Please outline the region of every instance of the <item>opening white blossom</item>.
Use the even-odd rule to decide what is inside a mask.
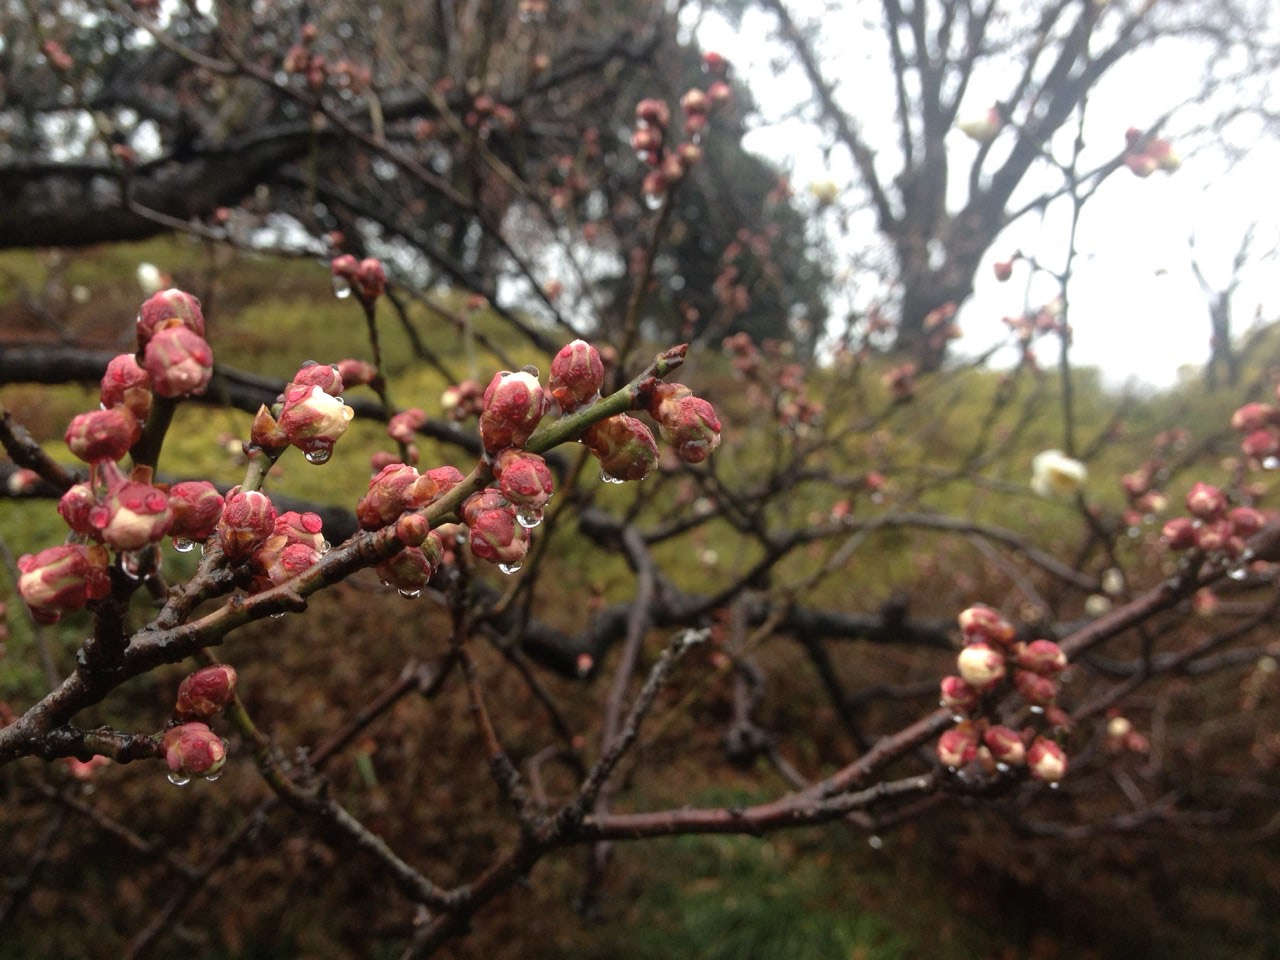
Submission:
[[[150,296],[168,287],[168,279],[162,271],[152,263],[143,262],[138,265],[136,273],[137,282],[145,295]]]
[[[1045,450],[1033,458],[1031,488],[1040,496],[1052,498],[1064,498],[1072,496],[1082,488],[1087,478],[1087,469],[1083,463],[1067,456],[1060,450]]]

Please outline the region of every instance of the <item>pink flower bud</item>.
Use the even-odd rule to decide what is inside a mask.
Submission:
[[[706,92],[697,88],[689,89],[681,98],[680,104],[683,111],[687,114],[699,114],[706,113],[710,106]]]
[[[465,479],[461,471],[449,464],[424,471],[421,478],[414,486],[412,492],[414,508],[419,508],[427,506],[446,494]]]
[[[1043,676],[1052,677],[1063,671],[1067,665],[1067,657],[1057,643],[1044,639],[1038,639],[1022,647],[1017,653],[1017,663],[1021,668]]]
[[[378,369],[371,363],[356,359],[347,358],[338,362],[337,366],[345,389],[360,385],[367,385],[373,383],[378,375]]]
[[[991,607],[979,604],[968,608],[961,612],[958,619],[961,630],[967,640],[984,639],[1000,645],[1007,645],[1013,641],[1015,634],[1014,627]]]
[[[499,488],[503,496],[517,508],[542,509],[554,491],[554,480],[542,457],[522,450],[509,449],[500,453],[494,461],[494,472],[499,481]]]
[[[485,451],[490,456],[507,447],[522,447],[536,428],[545,413],[548,399],[535,374],[523,370],[515,372],[504,371],[496,374],[484,392],[479,427]]]
[[[1231,419],[1232,428],[1244,433],[1249,433],[1267,428],[1280,422],[1280,410],[1270,404],[1252,402],[1243,405],[1234,412]]]
[[[1248,457],[1261,460],[1280,454],[1280,435],[1270,429],[1259,429],[1248,433],[1241,442],[1241,451]]]
[[[89,601],[103,598],[111,591],[108,571],[109,555],[102,547],[68,544],[21,556],[17,564],[19,572],[18,590],[37,621],[44,623],[54,623],[61,614],[80,609]]]
[[[97,536],[105,543],[119,550],[136,550],[160,541],[170,530],[171,518],[167,495],[162,490],[149,484],[135,481],[123,481],[112,488],[102,502],[90,511],[90,522],[98,531]]]
[[[322,518],[313,512],[288,511],[277,516],[273,526],[272,537],[281,537],[288,543],[300,543],[322,553],[327,547],[322,528]]]
[[[641,123],[662,128],[668,126],[670,118],[670,112],[666,102],[653,98],[648,98],[640,101],[636,108],[636,118]]]
[[[1025,670],[1016,670],[1014,676],[1014,686],[1017,691],[1029,705],[1035,706],[1046,707],[1056,698],[1058,685],[1054,679]]]
[[[1003,654],[985,641],[978,641],[965,647],[957,657],[957,669],[961,677],[972,686],[980,690],[985,689],[995,684],[1005,676],[1006,666]]]
[[[1164,524],[1161,533],[1161,539],[1171,550],[1184,550],[1189,549],[1196,544],[1196,523],[1188,517],[1178,517],[1170,520]]]
[[[413,442],[417,431],[428,420],[425,412],[419,408],[411,408],[392,416],[388,421],[387,432],[390,437],[398,443],[407,444]]]
[[[722,107],[729,102],[732,97],[732,90],[728,83],[718,79],[708,86],[707,91],[707,97],[713,109],[717,109]]]
[[[701,463],[719,446],[721,425],[711,404],[695,396],[686,396],[663,406],[663,416],[658,419],[660,434],[663,440],[673,447],[680,459],[688,463]]]
[[[335,397],[342,393],[344,388],[344,380],[338,367],[331,364],[321,364],[313,361],[309,361],[301,366],[291,381],[292,385],[319,386],[325,393]]]
[[[169,729],[162,738],[161,747],[172,776],[188,779],[195,777],[213,777],[219,774],[226,762],[226,747],[224,742],[212,732],[206,724],[199,722],[188,722]]]
[[[1007,726],[996,725],[988,728],[983,735],[983,742],[997,762],[1013,766],[1021,766],[1026,760],[1026,748],[1020,734]]]
[[[941,682],[941,704],[953,710],[960,711],[967,711],[975,709],[981,703],[981,692],[965,681],[961,676],[945,676]]]
[[[368,490],[356,505],[356,515],[361,528],[368,530],[376,530],[393,523],[404,511],[415,508],[412,490],[420,475],[414,467],[401,463],[393,463],[383,468],[370,482]]]
[[[65,441],[73,454],[86,462],[94,463],[106,460],[119,461],[141,437],[141,425],[134,414],[125,406],[117,406],[107,410],[99,410],[77,415],[71,421],[65,434]]]
[[[152,404],[152,393],[150,376],[138,363],[134,354],[119,354],[109,362],[100,384],[100,399],[102,406],[109,409],[118,405],[126,406],[139,421],[146,421]]]
[[[169,491],[169,507],[171,515],[171,524],[168,532],[171,537],[192,542],[204,542],[214,533],[222,513],[224,500],[212,483],[205,481],[184,481],[173,485]]]
[[[1243,506],[1232,509],[1228,514],[1228,519],[1236,536],[1243,538],[1247,538],[1258,532],[1266,522],[1266,516],[1259,510],[1252,507]]]
[[[185,326],[172,326],[158,330],[146,344],[143,365],[151,380],[156,396],[171,398],[195,395],[203,392],[212,376],[213,357],[211,348],[202,336]]]
[[[1200,524],[1195,530],[1195,545],[1201,550],[1207,552],[1220,552],[1230,556],[1237,556],[1243,551],[1244,545],[1242,538],[1237,535],[1230,521],[1223,519]]]
[[[510,566],[519,564],[523,559],[528,547],[529,531],[518,523],[515,510],[505,504],[505,500],[498,491],[487,490],[473,496],[465,503],[462,511],[464,520],[470,529],[471,551],[477,558]]]
[[[221,517],[217,526],[217,533],[223,549],[227,556],[233,559],[246,559],[264,541],[273,534],[277,513],[276,509],[267,495],[259,491],[233,491],[226,499]]]
[[[997,261],[994,265],[994,273],[997,281],[1002,283],[1007,281],[1011,278],[1013,270],[1013,260]]]
[[[439,537],[433,531],[423,542],[422,547],[407,547],[375,567],[375,572],[385,583],[407,593],[413,593],[425,587],[434,575],[443,559],[443,548]]]
[[[1062,748],[1053,741],[1037,736],[1026,753],[1026,762],[1033,778],[1046,783],[1056,783],[1062,781],[1067,769],[1067,758]]]
[[[483,388],[475,380],[465,380],[444,390],[441,399],[441,406],[450,420],[461,421],[472,415],[478,415],[482,408]]]
[[[91,512],[97,505],[97,499],[91,487],[84,483],[77,483],[68,489],[59,500],[57,509],[72,531],[82,536],[97,537],[99,531],[91,523]]]
[[[374,258],[366,258],[358,264],[355,274],[353,285],[360,299],[367,303],[371,303],[385,292],[386,282],[386,276],[383,266],[380,261]]]
[[[205,324],[199,300],[190,294],[175,288],[156,293],[143,303],[138,314],[136,326],[139,351],[143,350],[159,331],[176,326],[185,327],[202,339],[205,335]]]
[[[279,429],[288,442],[302,451],[310,463],[321,464],[328,460],[335,442],[346,432],[355,412],[340,399],[325,392],[321,386],[310,386],[303,384],[292,384],[286,389],[283,406],[277,421]]]
[[[584,432],[582,440],[599,459],[603,476],[613,480],[642,480],[656,464],[658,457],[657,445],[652,433],[644,423],[626,414],[620,414],[595,423]]]
[[[420,513],[404,513],[397,519],[395,532],[398,541],[408,547],[419,547],[431,531],[430,522]]]
[[[277,537],[271,537],[262,543],[252,557],[255,567],[264,574],[267,581],[273,585],[279,585],[310,569],[322,556],[320,551],[306,543],[289,542]],[[259,582],[257,587],[265,588],[266,584]]]
[[[946,731],[940,736],[937,746],[937,754],[940,761],[949,768],[959,768],[965,766],[976,757],[979,744],[979,738],[975,727],[969,723],[962,723]]]
[[[1202,519],[1214,519],[1221,516],[1227,505],[1227,499],[1224,493],[1216,487],[1202,482],[1196,482],[1186,496],[1186,505],[1189,512]]]
[[[225,664],[214,664],[202,668],[185,677],[179,687],[176,700],[175,715],[181,721],[205,720],[219,713],[234,699],[237,680],[237,674],[234,668]]]
[[[563,411],[569,412],[597,397],[604,381],[604,367],[598,350],[584,340],[578,339],[564,346],[552,360],[548,387],[552,396]]]

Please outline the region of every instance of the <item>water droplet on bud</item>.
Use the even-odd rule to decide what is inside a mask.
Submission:
[[[343,277],[335,275],[332,279],[333,290],[336,297],[343,300],[351,295],[351,288],[350,283]]]
[[[222,774],[220,772],[210,775],[206,776],[204,779],[210,783],[215,782],[221,778]]]
[[[269,614],[269,617],[274,620],[280,620],[285,616],[285,612],[277,612]]]
[[[535,528],[542,523],[543,517],[543,511],[538,509],[525,507],[517,511],[516,517],[519,524],[526,529],[531,529]]]
[[[606,472],[602,471],[600,475],[600,478],[602,482],[610,484],[620,484],[626,481],[619,478],[614,477]]]
[[[1049,789],[1057,791],[1060,787],[1060,782],[1052,782],[1048,784]]]
[[[1280,457],[1272,456],[1268,456],[1263,459],[1261,463],[1264,470],[1275,470],[1280,468]]]
[[[176,786],[184,786],[190,783],[191,778],[176,771],[170,771],[167,776],[168,781]]]
[[[143,551],[124,551],[120,553],[120,569],[130,580],[140,580],[142,567]]]
[[[517,573],[522,567],[522,563],[517,562],[515,563],[500,563],[497,568],[503,573],[509,575]]]
[[[173,539],[172,544],[175,550],[180,553],[190,553],[195,547],[195,543],[188,539],[179,537]]]
[[[1030,707],[1030,712],[1034,714],[1044,714],[1045,710],[1044,706],[1034,705]]]
[[[660,209],[663,203],[663,199],[662,195],[656,194],[646,194],[645,199],[645,204],[648,209],[652,211],[656,211]]]
[[[884,844],[882,838],[877,835],[868,836],[868,845],[874,850],[881,850]]]
[[[1002,762],[998,762],[996,765],[996,770],[1002,773],[1007,773],[1011,769],[1009,764]]]
[[[326,540],[322,540],[318,548],[318,552],[323,555],[328,553],[333,548],[330,542]]]
[[[331,458],[331,448],[325,447],[321,447],[306,452],[304,456],[307,461],[315,465],[320,465],[325,463]]]
[[[1228,575],[1232,580],[1239,581],[1244,581],[1248,576],[1248,570],[1247,566],[1242,564],[1234,567],[1228,571]]]
[[[413,589],[399,588],[397,592],[402,597],[406,599],[415,599],[421,596],[422,591],[419,589]]]

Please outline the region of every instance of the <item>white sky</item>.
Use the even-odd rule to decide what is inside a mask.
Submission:
[[[1208,357],[1208,300],[1192,274],[1189,238],[1196,234],[1196,256],[1211,285],[1226,286],[1239,240],[1252,221],[1259,220],[1253,262],[1246,268],[1233,301],[1233,329],[1238,337],[1260,312],[1264,319],[1280,319],[1280,270],[1275,259],[1257,260],[1280,244],[1280,205],[1274,185],[1280,164],[1280,146],[1269,143],[1255,147],[1243,164],[1224,177],[1222,159],[1207,151],[1184,155],[1182,168],[1171,176],[1160,172],[1144,180],[1119,170],[1086,206],[1077,241],[1079,254],[1070,291],[1074,362],[1100,367],[1107,382],[1118,385],[1131,380],[1156,387],[1175,383],[1180,365],[1199,365]],[[738,30],[709,15],[697,29],[702,46],[729,56],[738,77],[746,80],[768,125],[747,137],[746,146],[788,169],[797,192],[816,181],[854,182],[853,170],[839,147],[824,159],[820,132],[791,115],[811,91],[797,67],[775,76],[769,65],[784,49],[768,40],[771,18],[751,10]],[[1200,74],[1174,55],[1157,61],[1151,54],[1127,68],[1119,64],[1090,99],[1089,126],[1108,156],[1121,147],[1125,128],[1150,124],[1169,106],[1194,89]],[[1027,267],[1022,263],[1010,283],[997,284],[988,265],[979,272],[975,293],[962,312],[960,351],[978,353],[1003,336],[1002,318],[1049,299],[1057,290],[1046,278],[1044,287],[1026,288]],[[1043,222],[1028,216],[993,246],[991,260],[1003,259],[1018,246],[1048,263],[1059,263],[1067,243],[1064,216]],[[881,118],[892,97],[887,75],[868,57],[839,57],[847,75],[832,78],[858,91],[869,107],[857,117],[865,129]],[[974,78],[961,116],[978,115],[1007,91],[1001,77]],[[949,141],[957,167],[964,173],[975,148],[956,130]],[[794,16],[805,7],[795,2]]]

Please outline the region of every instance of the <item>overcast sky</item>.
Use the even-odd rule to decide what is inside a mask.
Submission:
[[[1079,254],[1070,291],[1076,362],[1101,367],[1108,382],[1118,385],[1131,380],[1156,387],[1176,383],[1180,366],[1202,364],[1209,352],[1208,301],[1191,271],[1190,236],[1197,236],[1195,255],[1210,284],[1225,287],[1241,235],[1257,219],[1256,254],[1273,253],[1280,238],[1280,207],[1275,186],[1280,150],[1270,142],[1253,150],[1243,164],[1224,176],[1224,161],[1211,150],[1184,155],[1183,168],[1171,175],[1160,173],[1143,180],[1119,170],[1086,206],[1077,243]],[[749,136],[746,145],[789,170],[798,192],[813,182],[853,183],[853,172],[840,149],[823,158],[821,134],[798,119],[784,120],[811,91],[797,67],[775,76],[768,65],[783,49],[767,40],[770,18],[749,11],[740,31],[711,16],[703,20],[697,33],[704,48],[723,52],[750,86],[768,126]],[[1106,130],[1115,140],[1104,145],[1111,153],[1121,148],[1125,128],[1150,124],[1168,104],[1190,93],[1199,76],[1177,57],[1158,58],[1153,54],[1123,70],[1119,64],[1090,99],[1088,124],[1098,140]],[[1007,284],[996,284],[989,268],[980,271],[976,293],[961,313],[962,353],[978,353],[1003,336],[1002,316],[1020,314],[1027,299],[1034,303],[1054,295],[1051,282],[1027,289],[1025,267]],[[1264,319],[1280,319],[1280,267],[1274,258],[1248,266],[1233,301],[1233,326],[1239,335],[1260,312]],[[1019,246],[1051,264],[1063,256],[1066,234],[1061,221],[1026,218],[992,249],[992,259],[1002,259]],[[872,103],[892,102],[884,71],[867,57],[840,57],[846,76],[838,78]],[[1008,91],[1005,77],[975,77],[961,117],[979,113]],[[949,139],[957,167],[965,172],[975,149],[958,130]],[[857,118],[865,127],[884,112],[870,109]]]

